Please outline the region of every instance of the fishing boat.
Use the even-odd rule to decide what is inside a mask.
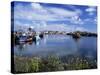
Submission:
[[[27,36],[24,32],[21,37],[20,35],[19,42],[24,42],[22,43],[32,41],[32,37]]]
[[[22,36],[19,38],[19,42],[22,43],[26,42],[27,38],[26,36]]]

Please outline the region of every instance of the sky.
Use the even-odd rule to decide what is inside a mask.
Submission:
[[[48,30],[55,31],[65,31],[67,32],[80,31],[97,32],[97,7],[95,6],[91,6],[75,5],[59,4],[43,3],[24,2],[20,2],[16,1],[18,2],[13,2],[12,5],[12,11],[10,11],[14,13],[13,15],[12,13],[12,18],[14,21],[14,30],[25,29],[27,29],[28,27],[32,27],[35,29],[33,30],[40,31],[44,31]]]

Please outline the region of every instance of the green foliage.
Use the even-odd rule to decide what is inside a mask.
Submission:
[[[28,72],[30,67],[29,68],[29,64],[30,60],[26,61],[26,59],[20,58],[16,58],[14,62],[15,70],[15,72],[22,72],[20,73],[24,72]]]
[[[97,68],[97,64],[96,61],[85,59],[86,58],[83,59],[79,57],[73,57],[75,56],[70,57],[72,56],[65,58],[65,59],[64,63],[59,57],[55,56],[49,56],[45,59],[37,57],[30,58],[26,57],[15,57],[14,60],[15,72],[18,73],[33,72],[40,72],[55,71],[70,70],[75,70],[86,69]]]
[[[57,71],[64,70],[63,66],[59,58],[54,56],[49,56],[47,59],[42,61],[41,70],[44,71]]]
[[[31,62],[29,64],[30,70],[28,71],[33,72],[38,72],[39,70],[39,64],[40,66],[39,61],[41,61],[37,58],[35,58],[31,59]]]

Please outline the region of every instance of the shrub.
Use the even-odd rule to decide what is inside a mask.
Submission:
[[[97,63],[96,59],[95,61],[84,58],[79,57],[75,56],[77,57],[73,56],[69,56],[64,58],[62,62],[62,59],[56,56],[48,56],[47,58],[43,59],[44,58],[34,57],[31,58],[27,57],[14,57],[14,63],[15,69],[15,73],[19,73],[32,72],[40,72],[55,71],[69,70],[73,70],[86,69],[90,69],[97,68]]]

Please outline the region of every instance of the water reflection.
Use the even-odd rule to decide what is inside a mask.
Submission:
[[[40,42],[39,40],[37,41],[35,41],[35,45],[38,46],[39,46]]]
[[[43,39],[42,44],[46,45],[47,39],[48,39],[48,35],[45,35],[45,38],[42,39],[42,41]]]
[[[14,46],[18,48],[18,50],[26,50],[27,48],[27,46],[31,45],[29,46],[33,45],[33,43],[38,46],[39,45],[39,41],[33,41],[29,42],[25,42],[17,44]]]
[[[96,51],[97,53],[96,48],[97,50],[96,43],[96,38],[94,37],[85,37],[76,39],[75,37],[75,39],[70,36],[64,35],[45,35],[43,39],[36,41],[29,42],[25,43],[20,43],[19,45],[15,45],[14,49],[15,55],[31,56],[40,56],[45,57],[49,55],[55,55],[62,56],[66,56],[70,54],[73,55],[79,55],[83,57],[85,56],[86,58],[86,56],[89,57],[94,57],[95,59],[96,55]]]
[[[30,45],[34,44],[33,43],[32,41],[27,43]]]
[[[24,50],[24,49],[26,45],[24,44],[20,44],[19,46],[19,50]]]

